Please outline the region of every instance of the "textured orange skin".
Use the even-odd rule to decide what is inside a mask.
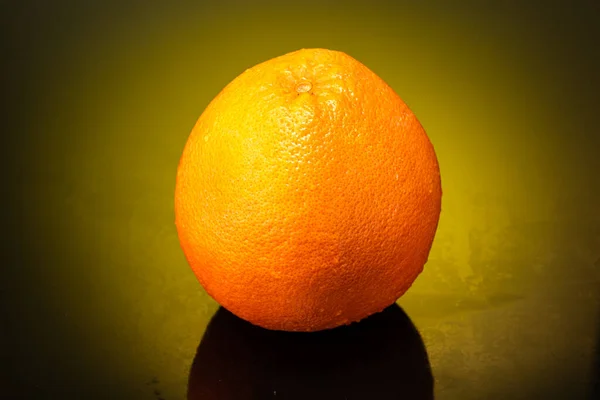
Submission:
[[[303,49],[269,60],[245,71],[222,90],[200,116],[187,141],[178,168],[175,195],[176,224],[181,245],[188,262],[207,293],[228,310],[251,323],[270,329],[292,331],[318,331],[357,321],[382,310],[403,295],[423,269],[433,242],[441,210],[441,184],[438,162],[432,145],[420,123],[402,100],[385,82],[357,60],[341,52],[319,49]]]

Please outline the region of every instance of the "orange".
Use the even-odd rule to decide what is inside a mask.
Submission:
[[[209,104],[197,121],[184,148],[178,167],[175,194],[175,220],[182,249],[190,266],[207,293],[224,307],[239,317],[264,328],[291,331],[318,331],[358,321],[389,306],[405,293],[423,269],[433,242],[441,210],[441,184],[438,162],[432,145],[419,121],[393,89],[367,67],[345,53],[323,49],[303,49],[271,59],[248,69],[227,85]]]

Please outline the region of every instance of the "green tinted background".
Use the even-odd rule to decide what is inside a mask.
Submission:
[[[218,306],[199,286],[180,250],[174,224],[173,199],[176,166],[189,132],[206,105],[231,80],[252,65],[299,48],[322,47],[345,51],[371,68],[398,92],[420,119],[436,148],[441,168],[444,193],[440,226],[427,266],[412,288],[399,302],[422,332],[436,380],[436,399],[536,398],[582,398],[590,388],[598,336],[600,301],[599,109],[598,8],[593,2],[564,2],[564,6],[529,2],[316,2],[141,2],[24,2],[10,6],[3,2],[6,79],[9,104],[3,149],[12,168],[4,182],[8,228],[3,294],[3,356],[11,372],[3,378],[19,393],[49,397],[154,399],[157,386],[165,399],[184,399],[187,372],[206,325]]]

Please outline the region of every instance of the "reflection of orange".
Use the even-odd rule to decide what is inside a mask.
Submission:
[[[320,49],[297,51],[272,59],[247,70],[230,83],[208,106],[197,122],[187,142],[178,168],[175,198],[176,223],[182,248],[191,267],[206,291],[217,301],[236,315],[257,325],[272,329],[296,331],[321,330],[359,320],[390,305],[408,289],[425,264],[436,231],[441,205],[441,189],[439,169],[434,150],[422,127],[408,107],[386,83],[365,66],[344,53]]]

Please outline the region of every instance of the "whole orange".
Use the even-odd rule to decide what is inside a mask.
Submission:
[[[186,259],[206,292],[228,310],[251,323],[270,329],[292,331],[313,331],[326,329],[360,320],[387,307],[403,295],[423,269],[433,242],[441,210],[441,184],[438,162],[432,145],[419,121],[393,89],[367,67],[345,53],[323,49],[302,49],[267,61],[248,69],[226,86],[207,107],[196,123],[185,146],[178,168],[175,195],[176,228]]]

